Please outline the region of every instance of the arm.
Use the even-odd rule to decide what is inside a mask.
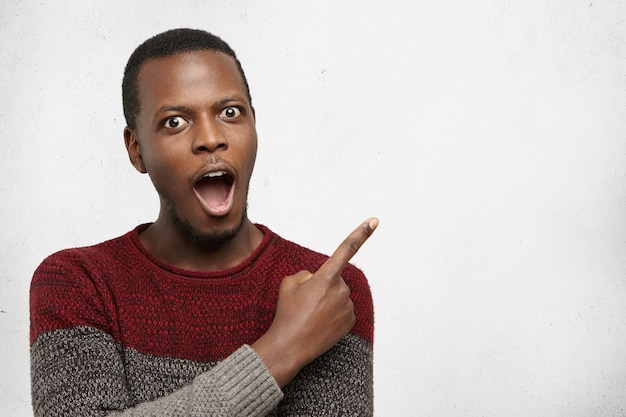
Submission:
[[[349,265],[342,274],[351,290],[351,298],[354,304],[355,324],[351,331],[327,352],[303,368],[298,374],[283,390],[285,395],[277,410],[279,416],[305,415],[346,416],[373,416],[373,352],[374,318],[372,297],[368,282],[362,272]]]
[[[353,267],[344,268],[349,260],[376,228],[378,223],[376,219],[372,219],[359,227],[344,241],[324,265],[314,274],[303,272],[287,278],[281,283],[276,317],[270,329],[252,348],[262,345],[273,331],[285,333],[278,340],[284,344],[271,351],[274,355],[268,366],[283,388],[285,396],[277,408],[277,415],[344,415],[373,416],[373,308],[371,294],[368,283],[362,272]],[[284,369],[295,374],[279,374]],[[283,363],[297,365],[280,368]],[[282,312],[290,319],[283,321]]]
[[[281,282],[275,317],[268,331],[251,346],[263,360],[281,388],[285,387],[304,367],[326,352],[351,330],[355,323],[354,305],[350,296],[350,289],[346,284],[341,275],[350,260],[379,225],[375,217],[364,222],[348,236],[322,266],[313,274],[307,271],[302,271],[286,278]],[[368,290],[368,299],[371,303],[371,297]]]

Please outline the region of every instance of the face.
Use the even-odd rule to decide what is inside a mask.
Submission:
[[[249,102],[243,80],[232,57],[217,51],[195,51],[146,61],[139,72],[138,80],[140,107],[135,130],[125,129],[125,139],[131,162],[139,171],[148,173],[160,197],[161,209],[158,222],[164,222],[179,229],[196,240],[219,243],[234,236],[246,218],[248,186],[255,162],[257,146],[254,111]]]

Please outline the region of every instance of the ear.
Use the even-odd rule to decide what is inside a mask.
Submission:
[[[131,162],[134,167],[141,173],[147,173],[145,165],[142,158],[140,146],[136,133],[127,126],[124,130],[124,139],[126,148]]]

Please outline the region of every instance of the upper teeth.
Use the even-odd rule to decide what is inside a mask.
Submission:
[[[203,177],[208,178],[206,177],[211,178],[225,175],[228,174],[224,171],[217,171],[215,172],[210,172],[208,173]]]

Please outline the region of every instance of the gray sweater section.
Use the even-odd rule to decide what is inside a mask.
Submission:
[[[31,373],[33,377],[32,393],[35,416],[77,416],[137,416],[264,416],[277,406],[284,395],[262,361],[249,346],[245,345],[218,364],[198,364],[187,360],[149,357],[130,349],[122,350],[112,337],[101,331],[86,326],[72,329],[55,331],[40,336],[31,348]],[[131,408],[126,407],[134,404],[139,404]]]
[[[166,417],[191,416],[372,416],[373,410],[372,352],[368,342],[350,333],[328,352],[303,369],[282,392],[262,361],[248,345],[243,346],[221,362],[204,363],[185,359],[157,357],[143,354],[131,348],[124,348],[105,332],[89,327],[83,327],[42,333],[31,347],[31,369],[33,406],[36,416],[102,417],[109,416],[162,416]]]

